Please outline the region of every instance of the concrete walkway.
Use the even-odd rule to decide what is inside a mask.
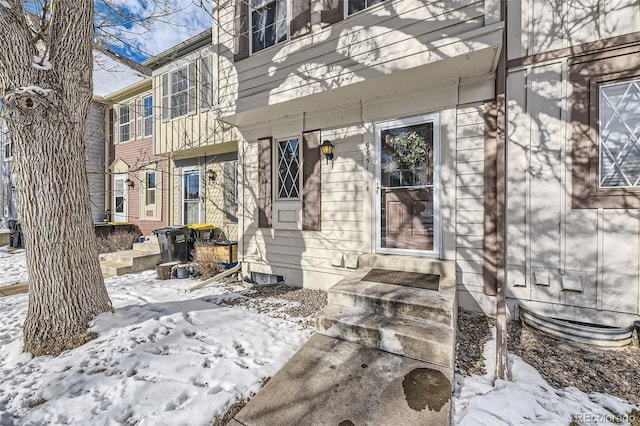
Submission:
[[[265,426],[310,425],[319,426],[380,425],[407,426],[448,425],[451,406],[451,394],[453,383],[453,372],[449,368],[385,352],[320,334],[315,334],[236,416],[230,425],[255,426]]]

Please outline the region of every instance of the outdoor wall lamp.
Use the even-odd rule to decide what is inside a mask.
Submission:
[[[325,155],[326,159],[328,165],[330,159],[331,161],[334,157],[333,152],[334,145],[332,145],[331,141],[327,140],[324,140],[320,147],[322,152]]]
[[[210,182],[214,182],[215,181],[217,176],[216,172],[212,169],[208,169],[206,173],[207,177]]]
[[[124,182],[127,187],[132,188],[134,187],[134,183],[131,179],[127,178]]]

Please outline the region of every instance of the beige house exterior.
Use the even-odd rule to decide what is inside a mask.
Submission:
[[[640,176],[635,130],[640,127],[630,110],[635,105],[636,78],[640,77],[640,6],[634,1],[607,2],[592,0],[578,4],[532,0],[514,2],[497,0],[437,2],[418,0],[355,1],[345,0],[277,1],[256,2],[232,1],[216,3],[212,34],[204,33],[146,62],[153,70],[154,95],[163,113],[155,115],[155,153],[170,160],[169,218],[172,224],[225,221],[225,196],[215,188],[227,186],[229,170],[237,171],[237,226],[228,232],[238,239],[243,276],[282,276],[288,285],[327,289],[354,271],[363,254],[393,255],[455,263],[458,305],[495,315],[497,290],[505,287],[509,312],[518,315],[518,304],[544,316],[624,327],[640,317],[640,236],[638,187]],[[198,175],[198,201],[187,191],[191,172]],[[325,157],[319,147],[332,144],[334,155]],[[601,127],[604,119],[614,127]]]
[[[486,300],[483,291],[483,232],[484,102],[495,97],[495,72],[499,57],[503,30],[498,1],[429,2],[413,0],[366,2],[363,10],[349,10],[345,2],[292,2],[283,21],[277,5],[264,3],[267,9],[275,7],[276,35],[270,35],[270,20],[259,23],[266,10],[249,9],[245,2],[222,2],[213,19],[223,27],[213,29],[220,119],[238,127],[242,180],[240,215],[240,245],[244,275],[255,273],[281,275],[289,285],[326,289],[353,271],[361,254],[378,253],[434,258],[458,262],[461,303],[477,307]],[[403,165],[381,152],[382,145],[397,138],[409,133],[428,154],[428,161]],[[335,146],[332,161],[320,155],[320,144],[327,140]],[[394,210],[405,216],[405,223],[394,222]],[[407,202],[407,190],[420,193],[419,197]],[[415,241],[405,235],[414,233]]]
[[[184,225],[204,223],[214,225],[228,240],[238,240],[237,198],[237,136],[233,127],[218,120],[215,98],[217,81],[214,81],[212,30],[207,30],[143,63],[152,69],[153,93],[155,101],[153,152],[166,159],[168,165],[167,180],[169,193],[167,199],[168,219],[169,225]]]

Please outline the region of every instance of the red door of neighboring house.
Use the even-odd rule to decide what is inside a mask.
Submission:
[[[436,174],[437,142],[436,132],[437,126],[437,115],[377,124],[377,134],[380,157],[378,174],[379,178],[379,189],[378,206],[379,212],[378,227],[378,251],[383,252],[421,251],[428,252],[438,252],[437,178]]]

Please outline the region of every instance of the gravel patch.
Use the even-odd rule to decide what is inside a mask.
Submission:
[[[640,404],[640,348],[636,345],[631,345],[621,349],[604,350],[581,344],[561,340],[524,326],[520,321],[511,321],[508,331],[508,352],[518,355],[535,368],[552,387],[561,388],[573,386],[586,393],[606,393],[626,400],[633,404]],[[460,311],[458,321],[456,374],[485,374],[482,355],[482,349],[485,342],[491,339],[491,328],[496,324],[482,314]]]
[[[280,285],[269,287],[244,288],[239,281],[228,281],[218,284],[230,292],[240,296],[229,299],[223,299],[222,304],[233,306],[239,306],[262,313],[266,313],[277,318],[285,318],[296,321],[307,328],[314,328],[315,315],[327,305],[327,295],[326,291]]]

